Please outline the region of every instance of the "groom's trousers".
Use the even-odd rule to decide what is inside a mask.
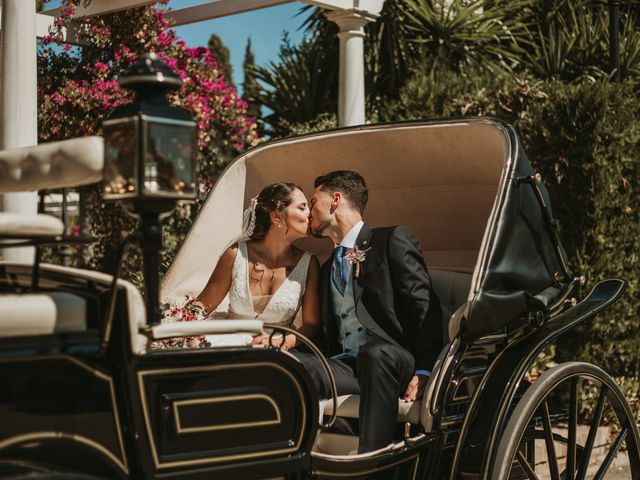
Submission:
[[[392,442],[396,424],[399,397],[403,395],[414,373],[414,358],[407,350],[382,340],[373,340],[362,347],[358,353],[357,358],[344,356],[327,359],[336,381],[338,395],[360,394],[359,415],[359,444],[358,453],[363,453],[385,447]],[[331,393],[329,380],[319,359],[313,354],[293,351],[310,373],[318,395],[322,399],[330,398]]]

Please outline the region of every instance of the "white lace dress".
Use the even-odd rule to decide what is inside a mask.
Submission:
[[[228,318],[255,318],[267,323],[279,324],[290,327],[301,306],[303,296],[305,291],[308,268],[311,257],[310,252],[305,252],[281,285],[273,295],[252,297],[249,287],[249,265],[247,247],[246,242],[238,242],[238,251],[233,264],[232,273],[232,279],[229,294]]]

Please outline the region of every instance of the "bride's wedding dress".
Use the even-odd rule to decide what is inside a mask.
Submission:
[[[245,242],[238,242],[238,250],[232,269],[232,279],[229,294],[228,318],[255,318],[267,323],[291,326],[300,308],[306,285],[308,267],[311,257],[311,253],[305,252],[275,293],[271,295],[252,296],[249,286],[249,264],[247,246]]]

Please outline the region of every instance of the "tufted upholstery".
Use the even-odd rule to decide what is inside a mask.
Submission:
[[[33,239],[58,236],[63,234],[64,226],[60,220],[50,215],[42,214],[27,214],[4,212],[0,212],[0,237],[10,238]]]
[[[467,302],[471,284],[472,274],[470,273],[430,269],[430,273],[432,281],[432,285],[440,301],[442,311],[443,331],[443,341],[445,344],[453,340],[459,329],[459,313],[454,320],[455,325],[451,325],[452,317],[456,311]]]
[[[49,143],[36,146],[0,151],[0,193],[15,192],[29,190],[49,189],[61,187],[82,185],[97,182],[102,178],[103,158],[103,141],[101,137],[86,137],[75,139]]]

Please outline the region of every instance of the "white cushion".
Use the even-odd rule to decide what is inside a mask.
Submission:
[[[338,417],[359,418],[359,409],[360,395],[354,394],[337,397],[338,407]],[[421,401],[413,402],[409,402],[399,399],[399,407],[397,421],[403,423],[407,422],[415,424],[420,423],[420,417]],[[320,400],[320,413],[326,415],[330,415],[333,411],[333,404],[332,400]]]
[[[30,238],[47,237],[62,235],[64,228],[63,223],[58,219],[50,215],[42,214],[25,214],[4,212],[0,212],[0,237],[7,236],[26,239]]]
[[[261,320],[249,319],[243,319],[241,320],[203,320],[184,322],[169,322],[156,325],[151,328],[153,339],[160,339],[181,336],[220,334],[234,334],[238,332],[246,332],[256,334],[262,333],[263,322]]]
[[[103,141],[101,137],[93,136],[43,144],[35,146],[0,151],[0,193],[57,188],[69,186],[75,186],[98,182],[102,177],[103,162],[104,152]]]
[[[126,280],[118,279],[118,285],[124,287],[126,292],[128,317],[132,350],[134,354],[138,355],[146,353],[147,337],[139,331],[146,325],[145,305],[141,294],[135,286]],[[48,270],[64,273],[74,277],[90,279],[107,285],[111,282],[113,277],[106,273],[48,264],[42,264],[40,268]]]
[[[0,311],[11,313],[0,317],[0,337],[32,336],[75,331],[82,331],[86,329],[86,303],[85,299],[75,294],[63,292],[46,293],[0,294]]]

